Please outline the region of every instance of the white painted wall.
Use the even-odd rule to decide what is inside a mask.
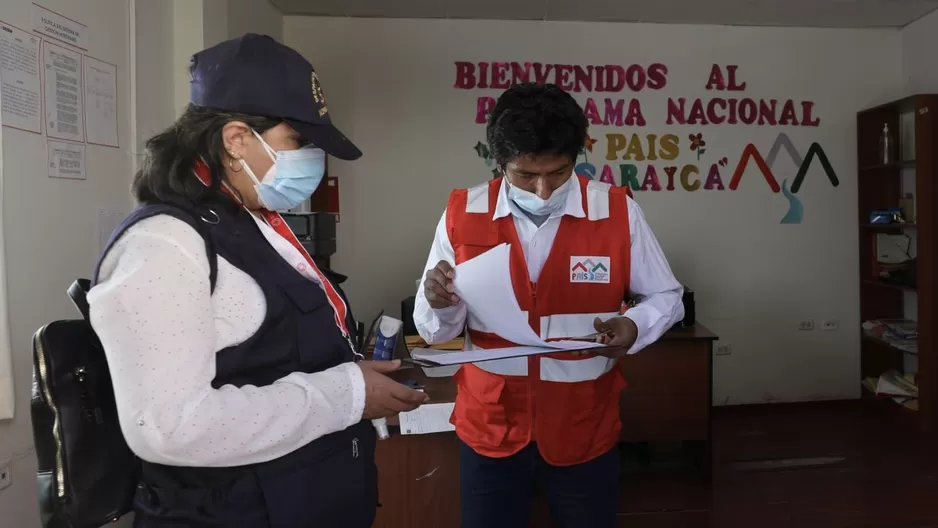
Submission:
[[[204,48],[203,5],[202,0],[172,0],[173,23],[172,30],[173,58],[174,100],[177,113],[188,103],[190,94],[188,68],[191,56],[196,52]],[[223,15],[214,20],[221,20],[222,24],[226,20]]]
[[[190,58],[194,53],[228,39],[251,33],[267,34],[282,41],[282,14],[266,0],[160,0],[157,6],[147,6],[143,9],[167,11],[167,4],[173,21],[170,29],[173,64],[170,75],[173,84],[174,108],[173,119],[177,116],[189,101],[190,87],[188,69]]]
[[[901,29],[901,35],[903,76],[906,84],[906,93],[938,93],[938,63],[935,59],[935,51],[938,47],[938,10]]]
[[[3,227],[6,251],[9,316],[12,339],[16,393],[16,416],[12,421],[0,422],[0,461],[13,460],[13,486],[0,493],[0,525],[12,528],[28,528],[39,526],[35,479],[35,462],[29,414],[31,383],[31,337],[38,328],[53,320],[78,316],[64,292],[74,278],[88,275],[97,257],[96,217],[98,208],[126,210],[130,207],[128,184],[131,172],[130,67],[129,0],[43,0],[41,5],[88,25],[90,40],[89,55],[118,65],[118,84],[120,149],[87,146],[87,181],[54,180],[47,177],[45,137],[8,129],[3,130]],[[4,0],[0,5],[0,20],[30,30],[30,0]]]
[[[201,0],[202,10],[200,17],[202,25],[202,38],[204,46],[209,46],[223,41],[230,38],[228,25],[229,11],[231,8],[231,0]],[[259,2],[264,0],[253,0]]]
[[[143,141],[170,126],[180,108],[175,98],[176,70],[185,71],[185,63],[180,64],[175,60],[173,35],[174,17],[173,2],[168,0],[163,1],[133,0],[134,9],[135,57],[134,79],[135,143],[135,160],[140,162],[143,149]]]
[[[746,142],[753,141],[765,155],[780,130],[755,126],[671,127],[664,125],[667,97],[709,97],[704,88],[712,63],[738,64],[750,97],[814,100],[822,127],[785,129],[803,154],[813,140],[821,143],[841,180],[840,187],[832,188],[816,164],[798,196],[804,202],[805,218],[802,225],[779,225],[788,205],[781,195],[770,193],[756,169],[750,166],[737,192],[647,192],[637,195],[680,280],[696,290],[699,319],[733,346],[733,355],[715,358],[715,402],[719,404],[857,397],[859,389],[855,149],[855,114],[861,108],[897,96],[901,90],[898,31],[789,29],[621,24],[285,17],[284,41],[306,55],[318,70],[334,121],[365,151],[363,159],[349,164],[330,159],[330,172],[339,177],[342,214],[334,268],[350,277],[347,289],[358,318],[368,320],[381,308],[397,314],[401,298],[413,294],[414,279],[421,275],[434,228],[451,189],[483,182],[491,175],[471,147],[484,138],[484,126],[473,122],[477,96],[498,94],[499,90],[455,91],[455,61],[540,61],[545,63],[598,64],[666,63],[670,70],[666,90],[639,94],[650,126],[633,130],[591,127],[591,136],[601,138],[600,151],[590,154],[591,161],[604,156],[604,132],[678,133],[683,161],[692,162],[696,155],[686,150],[689,132],[703,131],[710,155],[725,155],[733,160],[722,176],[726,184]],[[801,319],[837,319],[842,326],[838,332],[798,332]],[[797,168],[779,165],[778,176],[792,179]]]
[[[228,5],[227,24],[229,38],[237,37],[246,33],[255,33],[268,35],[279,41],[283,41],[283,14],[267,0],[227,0]]]

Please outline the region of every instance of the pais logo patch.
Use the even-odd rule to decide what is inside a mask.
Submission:
[[[572,256],[570,263],[570,271],[571,283],[610,283],[610,257],[584,256]]]

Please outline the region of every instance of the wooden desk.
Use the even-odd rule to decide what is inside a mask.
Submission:
[[[712,345],[718,337],[700,324],[693,328],[670,331],[657,342],[638,354],[623,358],[620,363],[629,387],[621,395],[622,437],[623,442],[685,442],[697,455],[704,475],[709,476],[711,387],[712,379]],[[402,436],[398,434],[378,443],[379,497],[382,504],[375,524],[375,528],[446,528],[459,526],[459,451],[457,438],[452,432],[426,435]],[[397,377],[422,382],[433,403],[453,402],[457,389],[451,378],[427,378],[419,369],[409,369]]]

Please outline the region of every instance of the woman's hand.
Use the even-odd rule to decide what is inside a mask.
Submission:
[[[425,393],[414,390],[384,375],[400,368],[400,360],[393,361],[362,361],[358,363],[364,378],[366,389],[366,396],[363,417],[369,419],[385,417],[413,410],[430,399]]]

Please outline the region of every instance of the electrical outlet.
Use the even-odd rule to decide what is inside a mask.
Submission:
[[[727,356],[732,354],[732,346],[727,343],[716,342],[714,350],[715,355],[720,356]]]
[[[11,464],[8,460],[7,462],[0,463],[0,491],[10,487],[12,484],[12,475]]]
[[[798,329],[802,331],[810,331],[814,329],[814,321],[812,320],[804,320],[799,322]]]
[[[839,320],[823,320],[822,323],[822,329],[825,331],[834,331],[839,329]]]

